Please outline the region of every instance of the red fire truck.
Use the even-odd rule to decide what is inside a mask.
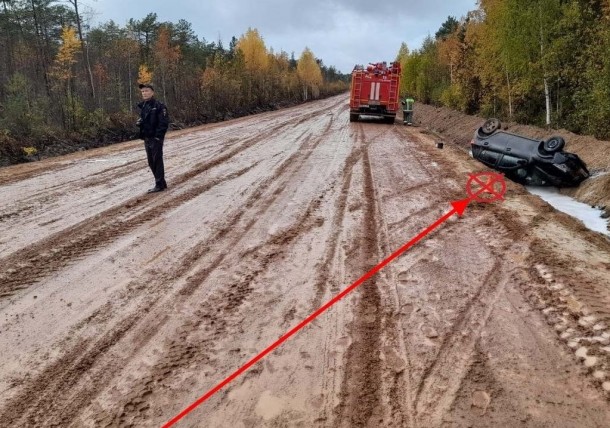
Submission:
[[[381,117],[388,123],[393,123],[399,106],[400,63],[397,62],[393,63],[388,67],[386,62],[369,64],[366,68],[360,65],[356,65],[352,73],[352,77],[350,107],[350,122],[358,121],[360,115],[374,116]]]

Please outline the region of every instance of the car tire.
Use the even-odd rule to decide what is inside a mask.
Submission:
[[[565,144],[565,140],[561,137],[559,136],[554,136],[543,142],[543,150],[548,153],[555,153],[560,151],[564,148]]]
[[[485,135],[490,135],[492,134],[501,128],[501,122],[497,119],[493,118],[485,121],[481,128],[481,132]]]

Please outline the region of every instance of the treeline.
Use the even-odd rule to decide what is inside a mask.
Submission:
[[[349,88],[349,77],[341,74],[333,67],[328,67],[306,47],[296,60],[293,53],[275,52],[267,46],[256,29],[249,29],[239,38],[233,37],[227,47],[221,41],[209,42],[196,35],[189,22],[181,20],[176,23],[159,21],[153,12],[140,20],[130,19],[123,27],[111,21],[92,28],[87,26],[78,0],[3,0],[0,5],[0,163],[20,161],[37,152],[53,153],[70,150],[70,146],[91,147],[134,137],[134,108],[139,100],[138,83],[154,83],[157,97],[168,103],[173,123],[179,126],[215,121],[343,92]]]
[[[521,123],[566,128],[574,132],[588,134],[605,139],[610,138],[610,0],[479,0],[479,7],[460,21],[450,16],[433,38],[428,36],[420,49],[410,52],[404,43],[397,56],[403,67],[402,94],[409,94],[426,103],[441,104],[467,113],[511,119]]]

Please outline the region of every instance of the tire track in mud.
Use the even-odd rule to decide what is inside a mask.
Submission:
[[[69,185],[73,185],[76,187],[88,188],[106,181],[108,179],[93,178],[99,175],[131,167],[137,164],[146,164],[146,159],[139,159],[126,162],[122,164],[113,166],[89,175],[86,180],[82,177],[80,177],[47,187],[40,191],[35,193],[28,194],[27,199],[17,202],[22,204],[26,203],[31,206],[33,206],[35,202],[43,202],[46,200],[52,200],[59,194],[65,193],[65,187]],[[120,173],[111,177],[115,179],[125,177],[127,174],[120,172]],[[27,208],[27,205],[26,207],[17,209],[12,213],[19,214]],[[72,162],[65,167],[67,169],[73,166]],[[130,168],[129,172],[133,172],[134,170]],[[14,209],[14,206],[10,208]]]
[[[384,336],[382,352],[384,356],[383,385],[384,403],[388,408],[385,423],[392,426],[409,427],[417,427],[415,415],[412,380],[412,359],[406,344],[405,333],[401,325],[402,316],[408,316],[408,311],[404,312],[405,305],[402,305],[399,289],[399,276],[391,268],[384,271],[382,283],[387,289],[384,307],[387,314],[384,320],[383,332]],[[399,229],[403,229],[409,226],[413,219],[430,212],[433,201],[427,200],[423,207],[409,214],[401,220],[390,223],[386,223],[385,204],[388,200],[399,197],[411,199],[421,191],[428,191],[436,185],[432,180],[425,180],[400,189],[396,195],[389,196],[385,195],[380,198],[379,210],[380,216],[380,244],[383,254],[391,254],[396,248],[398,244],[391,236]],[[411,165],[410,160],[414,155],[409,149],[401,145],[402,149],[394,154],[402,158],[401,163]],[[393,174],[380,181],[399,183],[403,180],[402,176],[397,177]],[[428,257],[432,249],[416,257],[416,262],[423,258]],[[410,230],[414,229],[411,224]]]
[[[554,272],[554,277],[569,288],[575,297],[594,312],[597,318],[605,323],[610,324],[610,290],[605,280],[608,276],[607,272],[610,272],[610,265],[598,272],[589,269],[586,273],[581,273],[576,276],[574,274],[574,266],[580,265],[580,260],[576,259],[572,259],[564,255],[558,256],[554,254],[553,242],[538,238],[533,240],[532,245],[533,254],[532,261],[532,265],[545,265]],[[595,240],[588,244],[594,246],[595,244],[598,254],[608,253],[604,248],[596,245]]]
[[[147,294],[145,301],[120,321],[97,341],[86,340],[78,343],[24,387],[23,391],[10,401],[0,415],[0,419],[15,424],[24,419],[35,422],[52,420],[63,425],[74,420],[113,379],[116,374],[133,358],[134,352],[122,361],[112,359],[100,368],[95,369],[95,365],[104,364],[99,361],[158,305],[175,280],[186,274],[196,263],[209,252],[210,246],[232,235],[231,239],[211,264],[189,276],[185,286],[179,292],[177,301],[185,301],[220,264],[236,245],[278,197],[291,177],[298,172],[322,140],[323,135],[311,141],[311,136],[305,138],[300,149],[296,151],[279,166],[272,176],[262,182],[243,207],[239,209],[223,228],[210,239],[200,244],[179,263],[175,272],[164,274],[156,281],[145,278],[130,288]],[[303,224],[318,207],[321,198],[312,201],[305,214],[295,225],[296,229],[285,231],[282,236],[270,241],[271,246],[251,255],[255,262],[249,273],[244,273],[243,279],[220,291],[216,302],[208,302],[209,313],[214,313],[213,308],[221,308],[227,312],[238,308],[251,291],[250,282],[266,270],[271,261],[282,255],[275,247],[291,243],[304,229]],[[193,344],[184,346],[176,340],[169,359],[179,357],[180,363],[170,363],[171,367],[177,367],[190,362],[199,355],[205,354],[193,352]],[[144,325],[135,340],[142,346],[152,339],[166,321],[166,317],[161,316]],[[112,319],[112,303],[108,303],[82,324],[102,323],[105,318]],[[218,340],[223,313],[209,319],[208,326],[212,331],[210,340]],[[241,229],[237,227],[244,213],[258,205],[258,214]],[[196,321],[187,331],[196,330],[207,317],[206,312],[197,312],[200,321]],[[89,381],[79,388],[78,384],[85,375]],[[146,387],[141,394],[144,398],[150,395]],[[164,366],[161,370],[165,373],[168,366]],[[131,407],[126,405],[126,415]],[[69,391],[78,390],[70,396]]]
[[[0,420],[8,426],[67,426],[73,419],[76,412],[62,407],[60,403],[70,403],[71,409],[78,409],[90,403],[91,397],[76,388],[77,384],[86,376],[90,385],[95,385],[103,378],[104,373],[91,373],[91,368],[97,363],[99,356],[109,352],[116,342],[125,336],[136,323],[140,320],[140,316],[124,317],[113,329],[94,340],[88,339],[83,340],[54,362],[31,381],[28,382],[16,397],[9,399],[4,408],[0,408]]]
[[[115,166],[93,174],[86,181],[80,178],[47,188],[42,192],[32,194],[22,206],[7,213],[0,214],[0,223],[5,218],[13,217],[33,209],[37,202],[41,204],[49,200],[53,200],[55,196],[65,191],[65,186],[76,182],[77,188],[87,188],[108,182],[108,178],[96,177],[119,169],[128,168],[118,174],[113,175],[111,179],[116,180],[135,172],[134,166],[145,165],[145,159],[132,161],[124,165]],[[239,145],[232,144],[227,148],[223,148],[213,155],[212,160],[198,163],[188,173],[180,175],[172,180],[172,187],[183,183],[196,176],[206,172],[212,168],[230,159],[276,133],[281,129],[298,121],[298,117],[283,122],[266,130],[263,134],[257,134],[246,139]],[[230,129],[232,130],[214,134],[208,137],[193,137],[192,140],[211,141],[242,130],[240,129]],[[326,111],[316,111],[305,114],[308,119],[322,115]],[[141,197],[136,197],[125,203],[129,205],[134,206],[141,201]],[[101,215],[111,214],[111,209]],[[73,165],[62,165],[67,168]]]
[[[421,398],[422,383],[428,378],[435,379],[439,372],[443,373],[447,370],[451,371],[451,359],[455,355],[451,354],[439,370],[424,373],[424,379],[419,383],[417,391],[413,389],[411,356],[404,343],[404,336],[407,332],[403,331],[395,316],[402,317],[402,311],[398,291],[396,291],[397,310],[392,314],[384,319],[384,333],[390,339],[390,343],[397,343],[398,349],[388,346],[384,347],[384,353],[389,361],[384,374],[386,378],[384,386],[389,399],[385,401],[390,409],[391,421],[399,426],[436,426],[440,424],[430,424],[428,420],[421,421],[417,414],[416,406]],[[427,166],[433,160],[442,163],[431,151],[418,147],[417,153],[411,153],[407,146],[403,154],[407,157],[404,161],[408,164],[415,164],[415,170],[422,171],[429,179],[406,188],[402,193],[407,195],[413,192],[424,189],[436,196],[423,207],[410,214],[405,218],[387,226],[386,232],[410,225],[409,229],[418,229],[418,225],[410,224],[414,218],[422,217],[423,222],[427,224],[426,218],[435,210],[434,206],[442,205],[443,199],[450,200],[446,195],[454,196],[455,192],[459,187],[453,178],[448,182],[441,182],[433,179],[433,173]],[[444,400],[451,403],[452,397],[439,394],[434,397],[440,401],[429,400],[437,405]],[[391,373],[395,369],[391,363],[396,359],[399,373]],[[456,228],[456,224],[448,224],[445,231]],[[422,393],[427,394],[433,387],[427,385]],[[437,363],[438,359],[444,357],[440,351],[433,363]],[[395,355],[401,355],[403,359],[392,358]],[[395,129],[395,134],[402,135],[399,131]],[[433,419],[437,420],[439,415],[435,414]],[[388,281],[396,283],[389,277]],[[441,350],[448,345],[443,344]],[[386,248],[386,252],[392,251]]]
[[[229,232],[234,230],[244,214],[253,209],[256,204],[262,206],[257,213],[245,226],[240,234],[235,237],[236,241],[224,251],[220,251],[218,255],[210,266],[199,271],[190,276],[186,284],[179,292],[184,295],[191,295],[198,287],[220,263],[222,263],[230,251],[257,222],[264,215],[284,189],[291,178],[309,158],[314,151],[322,141],[322,137],[317,137],[310,146],[302,150],[298,150],[285,161],[281,165],[273,176],[264,180],[258,188],[248,199],[235,216],[229,221],[229,226],[221,229],[206,245],[201,247],[202,254],[197,250],[197,258],[203,257],[207,252],[211,251],[210,244],[224,239]],[[266,203],[260,204],[264,194],[273,184],[276,189],[272,194],[271,198],[266,200]],[[279,179],[285,175],[292,166],[295,170],[280,181]],[[307,136],[303,145],[309,143],[311,136]]]
[[[0,275],[0,298],[11,296],[14,292],[24,289],[43,278],[69,264],[74,259],[78,260],[100,247],[108,244],[124,234],[170,210],[174,209],[216,186],[239,177],[259,164],[256,163],[239,171],[195,187],[177,196],[160,203],[155,199],[142,196],[135,197],[121,205],[109,209],[70,228],[14,253],[0,261],[3,266],[11,266]],[[238,146],[209,161],[198,164],[195,169],[183,174],[174,181],[176,185],[181,184],[232,158],[283,128],[286,123],[273,128],[262,135],[254,136]],[[131,213],[135,209],[140,209],[141,213]]]
[[[480,222],[475,232],[487,242],[487,247],[494,256],[494,264],[482,280],[480,286],[462,309],[451,330],[445,335],[431,364],[425,370],[416,388],[414,403],[418,423],[422,426],[441,426],[443,417],[449,410],[455,399],[465,377],[468,373],[481,332],[485,328],[499,298],[504,292],[506,284],[514,279],[504,261],[508,252],[521,251],[516,244],[510,245],[505,237],[507,231],[503,226],[495,224],[489,219]]]
[[[561,249],[563,245],[543,230],[535,230],[529,241],[529,252],[527,259],[530,265],[526,276],[519,284],[520,292],[531,306],[540,312],[559,341],[563,343],[567,352],[574,355],[576,360],[588,375],[589,381],[599,389],[606,399],[610,399],[610,327],[610,293],[606,284],[610,284],[610,266],[604,261],[608,259],[608,242],[588,231],[586,233],[586,250],[566,253]],[[526,229],[526,225],[521,224],[522,229]]]
[[[265,131],[263,136],[258,135],[243,140],[243,136],[235,137],[226,142],[224,144],[242,140],[241,144],[234,148],[232,146],[228,149],[220,149],[212,156],[218,156],[210,166],[210,162],[205,162],[199,163],[194,166],[194,171],[195,175],[208,171],[212,167],[220,164],[240,153],[246,149],[252,147],[251,143],[254,139],[258,143],[273,135],[283,128],[294,123],[300,123],[298,118],[293,118],[278,125],[273,126]],[[231,127],[231,129],[226,130],[203,137],[198,135],[181,140],[181,144],[195,142],[199,145],[212,141],[212,142],[243,131],[242,127]],[[105,178],[99,178],[90,182],[83,183],[83,187],[89,187],[103,183],[109,179]],[[194,176],[179,176],[177,180],[172,180],[172,185],[181,184]],[[112,175],[112,179],[122,178],[134,172],[129,170],[116,175]],[[311,113],[306,113],[307,121],[318,115],[321,115],[321,112],[316,111]],[[93,175],[104,174],[115,168],[110,168]],[[134,161],[146,166],[146,159]],[[266,129],[260,123],[256,126]],[[266,118],[268,122],[272,122],[272,118]],[[183,149],[188,149],[184,146]]]
[[[105,183],[110,179],[115,180],[128,176],[137,170],[130,167],[136,165],[147,166],[147,160],[143,158],[121,165],[105,169],[96,173],[90,175],[87,180],[81,182],[80,187],[87,188],[93,187]],[[200,151],[203,144],[216,142],[243,130],[239,128],[224,130],[208,135],[196,135],[189,138],[182,139],[177,143],[181,144],[181,150],[184,151],[190,148],[196,151]],[[235,149],[236,144],[232,144],[240,141],[241,135],[240,138],[232,138],[221,142],[225,145],[212,153],[210,157],[221,156]],[[194,141],[199,147],[185,147],[184,145]],[[181,184],[180,175],[177,181],[172,179],[172,185]],[[118,171],[116,170],[122,170],[110,177],[103,176],[109,173]],[[199,163],[194,166],[195,170],[200,169],[204,163]],[[256,137],[245,138],[242,144],[247,144],[251,139]],[[172,141],[174,144],[178,142]]]
[[[376,426],[383,420],[380,412],[382,380],[382,362],[380,357],[381,339],[384,321],[381,292],[378,287],[378,275],[375,275],[360,286],[359,298],[350,330],[353,341],[346,353],[346,366],[340,395],[341,402],[337,409],[339,424],[343,426]],[[376,198],[368,147],[363,150],[363,169],[364,173],[363,188],[365,203],[363,218],[363,232],[361,239],[358,261],[352,264],[351,268],[356,272],[367,272],[378,263],[379,256],[376,211]]]
[[[398,127],[394,127],[393,132],[402,140],[406,139],[407,143],[405,147],[404,154],[406,155],[405,164],[409,165],[413,162],[417,164],[416,170],[423,171],[426,177],[422,177],[423,182],[405,189],[407,193],[428,186],[430,191],[441,200],[448,201],[463,198],[464,193],[463,188],[456,179],[455,175],[452,171],[456,168],[453,164],[446,161],[443,157],[436,154],[436,149],[431,148],[416,134],[406,129]],[[431,168],[430,165],[434,163],[438,164],[438,168]],[[394,194],[387,197],[390,198],[394,197]]]
[[[66,184],[79,183],[78,187],[86,189],[100,185],[105,183],[111,179],[115,180],[123,178],[137,171],[137,168],[141,168],[142,166],[147,165],[147,161],[144,159],[139,159],[137,160],[130,161],[123,164],[108,168],[90,175],[87,180],[77,179],[59,185],[49,189],[45,189],[42,193],[47,194],[48,191],[57,188],[65,187]],[[113,173],[110,178],[105,175]]]
[[[433,207],[429,205],[415,211],[404,218],[388,225],[388,228],[391,230],[402,229],[411,222],[414,217],[422,216],[430,212]],[[416,186],[419,187],[421,186]]]
[[[412,361],[406,346],[405,335],[400,325],[400,321],[403,314],[398,286],[398,281],[391,269],[385,271],[385,283],[388,287],[388,315],[385,320],[384,333],[388,339],[383,349],[386,381],[388,385],[387,392],[388,399],[386,403],[390,409],[392,422],[397,426],[416,427],[415,420],[415,412],[411,380],[412,372]],[[381,247],[384,254],[391,254],[395,248],[391,245],[390,228],[383,220],[384,216],[380,205],[380,225]]]
[[[0,409],[0,420],[8,421],[13,425],[26,418],[28,424],[34,426],[46,424],[52,419],[54,424],[65,425],[74,419],[79,412],[89,404],[97,391],[107,385],[109,374],[119,372],[124,366],[112,361],[104,369],[92,374],[92,370],[112,347],[120,341],[162,300],[164,293],[171,291],[171,283],[177,278],[186,274],[199,259],[189,252],[174,272],[157,275],[156,279],[144,278],[130,285],[129,290],[139,290],[148,294],[138,307],[95,341],[88,339],[72,345],[71,349],[45,369],[24,388],[15,398],[10,400],[4,410]],[[107,303],[74,329],[97,324],[101,326],[105,322],[114,318],[117,311],[113,303]],[[144,330],[137,340],[141,346],[145,345],[154,335],[159,327],[166,321],[166,317],[162,317],[150,326],[145,326]],[[70,394],[85,375],[89,377],[89,384],[75,396]],[[207,253],[208,241],[195,248],[196,253],[202,257]],[[133,291],[123,296],[132,300],[136,298]],[[221,231],[216,237],[229,230],[230,226]]]
[[[2,263],[6,266],[13,266],[0,275],[0,298],[9,297],[17,291],[24,289],[72,262],[83,258],[92,253],[98,248],[108,244],[139,226],[160,216],[165,212],[175,208],[218,185],[242,176],[258,164],[254,164],[245,168],[191,189],[178,196],[144,210],[130,217],[122,218],[122,215],[128,216],[128,210],[134,207],[129,204],[113,208],[99,215],[93,220],[87,220],[76,226],[19,251],[4,259]],[[135,205],[141,203],[143,199],[136,199]]]
[[[421,426],[440,426],[441,419],[451,405],[464,377],[468,371],[474,348],[499,296],[503,290],[504,282],[500,280],[500,263],[496,261],[492,269],[485,278],[478,291],[463,310],[450,333],[445,336],[431,365],[426,368],[416,390],[414,405],[417,411],[417,418]],[[486,284],[494,284],[491,291],[486,288]],[[466,337],[461,333],[465,331],[469,331]],[[467,328],[473,324],[477,327]],[[483,290],[490,292],[483,294]]]
[[[288,228],[275,235],[269,240],[239,255],[240,266],[246,265],[240,269],[241,279],[221,289],[207,299],[195,313],[195,318],[183,326],[178,333],[179,339],[172,340],[167,346],[171,351],[156,364],[148,375],[134,387],[133,392],[124,403],[119,411],[113,415],[104,414],[98,417],[98,422],[123,425],[140,421],[148,416],[146,412],[149,408],[146,401],[154,396],[154,392],[149,387],[154,383],[161,384],[163,379],[174,372],[192,364],[202,364],[210,361],[209,350],[217,340],[223,338],[232,324],[226,320],[236,312],[253,290],[252,283],[265,272],[272,263],[281,258],[291,243],[305,232],[317,226],[317,219],[314,215],[324,199],[325,191],[319,197],[312,200],[302,215]],[[240,210],[227,227],[223,229],[206,244],[220,240],[231,232],[233,238],[210,264],[189,276],[184,287],[179,290],[181,301],[190,297],[221,264],[258,220],[264,215],[273,203],[277,199],[293,176],[299,171],[322,141],[321,135],[303,150],[295,153],[292,160],[286,162],[271,179],[249,198],[249,202]],[[236,227],[244,213],[256,207],[260,207],[243,229]],[[207,339],[188,340],[190,335],[202,329],[209,332]],[[197,260],[204,256],[200,251],[195,251]],[[210,245],[202,245],[200,249],[206,252]],[[286,174],[289,167],[294,167],[293,173]],[[270,196],[265,198],[264,194],[267,189]],[[271,183],[276,190],[271,191]]]
[[[361,291],[361,297],[352,326],[356,338],[346,353],[347,366],[340,395],[341,402],[336,412],[340,426],[382,426],[384,419],[384,405],[388,406],[394,421],[400,420],[403,425],[414,426],[414,405],[411,397],[410,374],[410,362],[405,351],[404,339],[399,337],[401,330],[397,325],[396,314],[399,311],[383,305],[392,305],[387,296],[383,299],[379,288],[380,277],[376,276]],[[354,266],[352,270],[365,272],[376,264],[380,259],[377,236],[378,228],[375,212],[376,206],[376,197],[368,148],[364,148],[362,157],[364,174],[363,192],[366,200],[363,223],[367,234],[361,247],[364,266]],[[435,185],[430,179],[422,183],[415,184],[403,190],[403,194],[412,192]],[[399,350],[387,343],[383,348],[384,360],[380,359],[382,335],[398,346]],[[360,124],[359,140],[361,148],[365,146],[364,126]],[[387,129],[366,140],[370,141],[377,140],[392,130]],[[431,174],[418,158],[417,165],[431,178]],[[382,400],[382,394],[388,394],[395,399]],[[332,261],[335,251],[330,251],[326,259]],[[326,272],[330,270],[331,262],[325,262]],[[415,157],[408,152],[408,161]],[[407,360],[401,360],[400,355],[404,355]],[[389,370],[383,368],[384,364],[389,366]],[[385,252],[390,253],[391,249],[387,248]],[[406,396],[408,403],[404,403]]]
[[[352,184],[354,168],[362,158],[362,149],[364,145],[364,137],[362,125],[358,124],[356,131],[356,144],[352,148],[342,168],[341,173],[338,178],[341,179],[341,186],[337,197],[334,203],[330,230],[323,258],[316,266],[314,289],[315,293],[310,306],[311,311],[317,310],[321,306],[323,298],[329,290],[334,294],[342,284],[337,283],[346,278],[340,273],[333,274],[333,265],[338,255],[337,249],[340,237],[344,230],[344,223],[347,206],[347,202]],[[318,417],[314,422],[317,427],[320,423],[323,427],[334,412],[333,394],[324,394],[323,403]],[[322,383],[321,387],[322,391],[336,391],[337,377],[325,367],[321,377]],[[333,332],[324,338],[322,355],[327,355],[337,345],[333,339],[338,333],[338,326],[335,321]],[[334,366],[337,362],[329,360],[328,365]],[[348,110],[350,106],[346,105],[342,110]],[[331,282],[331,278],[337,278],[336,280]],[[349,136],[355,136],[352,132]]]
[[[456,179],[456,175],[455,171],[458,164],[449,160],[444,156],[438,156],[439,149],[435,148],[428,142],[423,139],[421,135],[412,130],[395,127],[394,130],[397,135],[415,142],[417,149],[417,156],[412,157],[426,173],[432,181],[439,183],[443,180],[446,185],[448,181],[449,186],[439,186],[439,190],[443,196],[451,198],[462,197],[463,193],[463,188]],[[437,168],[432,169],[426,165],[433,162],[437,163]],[[467,173],[465,170],[463,178],[467,178]],[[461,193],[456,196],[457,192]]]
[[[424,181],[424,182],[413,185],[405,188],[401,188],[400,191],[395,194],[385,195],[381,198],[381,203],[385,203],[394,199],[401,198],[408,194],[418,190],[429,190],[425,188],[431,186],[432,181]]]
[[[50,165],[41,164],[30,170],[19,172],[11,171],[7,169],[8,172],[4,172],[0,173],[0,185],[6,185],[10,184],[27,179],[38,174],[38,173],[45,174],[52,172],[58,172],[67,169],[72,165],[68,165],[59,163],[55,163]]]
[[[167,346],[171,350],[163,360],[157,364],[146,378],[138,383],[130,397],[115,415],[104,414],[99,421],[122,425],[141,421],[147,417],[148,404],[142,404],[153,394],[149,387],[154,380],[159,378],[159,373],[166,377],[168,369],[173,372],[191,365],[209,362],[208,351],[218,339],[224,337],[228,329],[236,323],[227,322],[227,318],[236,311],[252,292],[252,283],[265,272],[273,262],[283,257],[290,244],[300,236],[319,225],[316,213],[319,209],[328,190],[312,200],[303,214],[288,228],[275,235],[269,240],[240,254],[238,259],[248,267],[241,271],[242,279],[219,291],[204,302],[196,314],[196,320],[180,329],[180,340],[172,340]],[[211,264],[188,277],[186,285],[179,291],[182,296],[191,296],[196,290],[225,259],[229,248],[235,248],[244,236],[267,211],[282,192],[290,180],[306,162],[323,140],[324,133],[299,155],[299,159],[287,166],[296,165],[295,171],[287,175],[283,181],[278,183],[276,179],[269,182],[276,182],[276,190],[271,192],[271,199],[261,201],[262,193],[253,195],[243,211],[239,213],[232,225],[226,231],[234,232],[234,238]],[[241,232],[235,232],[235,226],[245,211],[253,209],[255,202],[261,207]],[[202,329],[210,332],[206,341],[198,339],[195,345],[188,341],[188,335]],[[259,371],[255,366],[246,376],[256,375]],[[282,168],[278,176],[284,173],[287,168]],[[220,232],[225,236],[225,231]]]
[[[343,231],[343,223],[347,206],[347,201],[352,182],[353,170],[355,166],[362,158],[363,146],[363,133],[361,125],[358,130],[358,147],[354,148],[347,158],[341,173],[342,181],[340,192],[335,204],[333,217],[331,225],[331,232],[322,262],[317,268],[315,277],[316,281],[314,286],[316,291],[311,307],[316,310],[322,303],[322,299],[329,288],[332,292],[342,285],[337,283],[329,284],[332,273],[332,266],[336,256],[339,238]]]
[[[232,369],[221,361],[213,358],[214,353],[210,351],[218,342],[236,329],[241,329],[240,322],[230,319],[239,311],[241,306],[254,290],[253,285],[268,269],[273,263],[282,258],[292,243],[307,230],[317,226],[314,214],[320,205],[320,199],[315,199],[293,225],[255,249],[251,249],[239,255],[240,265],[237,271],[241,278],[216,292],[200,304],[193,317],[182,325],[171,341],[164,346],[170,351],[153,365],[149,372],[136,383],[129,394],[122,401],[113,415],[103,412],[95,417],[97,424],[113,426],[127,426],[131,424],[141,425],[150,417],[148,400],[159,398],[159,394],[166,394],[172,380],[180,377],[180,371],[190,368],[194,364],[200,367],[206,365],[218,372],[224,372]],[[246,375],[252,376],[259,372],[255,366]],[[201,331],[206,331],[206,338],[192,337],[200,335]],[[205,274],[206,278],[211,272],[206,270]],[[197,282],[203,278],[197,277]],[[189,403],[182,403],[183,407]],[[168,419],[173,415],[166,415]]]
[[[606,398],[610,400],[610,390],[608,380],[608,372],[610,368],[610,330],[608,326],[608,319],[602,316],[607,307],[603,305],[603,299],[591,292],[572,285],[567,279],[555,275],[552,268],[542,263],[537,263],[529,269],[529,276],[520,285],[521,290],[532,306],[539,310],[546,319],[546,323],[554,330],[559,340],[567,346],[567,352],[574,353],[590,376],[590,380],[599,388]]]
[[[67,185],[75,184],[79,188],[90,188],[105,183],[110,178],[102,176],[114,171],[121,171],[117,174],[113,175],[110,179],[116,180],[134,173],[139,165],[146,165],[145,159],[131,161],[126,164],[111,167],[90,175],[86,180],[80,178],[64,182],[47,188],[43,191],[29,195],[27,200],[21,202],[17,207],[11,207],[10,212],[0,213],[0,223],[9,218],[34,210],[37,204],[44,205],[45,201],[53,200],[56,196],[62,192]],[[180,143],[195,141],[199,144],[220,139],[243,130],[233,124],[223,125],[231,128],[227,130],[222,129],[208,136],[195,135],[182,141]],[[43,167],[35,168],[31,172],[15,175],[20,180],[8,180],[6,184],[29,178],[36,175]],[[271,133],[267,132],[267,136],[272,135],[280,128],[299,121],[299,117],[294,117],[274,127]],[[58,170],[69,169],[76,160],[68,164],[53,164],[45,173]],[[305,114],[308,119],[325,114],[326,110],[313,111]],[[219,149],[213,156],[230,151],[235,145],[231,145],[229,149]],[[277,119],[275,115],[263,119],[264,123],[271,122]],[[329,109],[334,109],[343,103],[341,100],[330,105]],[[172,180],[172,187],[184,181],[179,178]],[[133,150],[135,147],[120,148],[116,151]],[[232,139],[224,143],[232,143],[238,139]],[[258,122],[257,127],[264,129],[262,125]],[[85,156],[85,161],[93,156]],[[330,122],[327,128],[332,125],[332,117]],[[201,168],[201,163],[194,168]],[[212,124],[212,127],[201,131],[215,128]],[[208,168],[200,172],[205,172]],[[197,132],[196,128],[193,132]]]
[[[54,198],[55,195],[63,193],[67,185],[75,185],[76,188],[82,188],[87,189],[104,183],[110,180],[116,180],[127,176],[137,171],[137,169],[143,166],[147,166],[147,160],[140,157],[139,159],[133,160],[120,165],[116,165],[91,174],[86,177],[81,177],[63,182],[46,188],[42,191],[28,195],[27,203],[31,204],[39,198],[45,199]],[[194,136],[190,138],[179,140],[180,144],[196,141],[200,144],[211,142],[240,131],[240,128],[218,132],[208,136]],[[232,144],[228,147],[220,148],[212,157],[233,148],[234,144]],[[120,151],[139,150],[139,145],[138,148],[132,147],[126,148]],[[72,167],[77,160],[65,165],[65,169]],[[96,157],[92,155],[80,161],[87,162],[89,158]],[[234,140],[223,142],[226,144],[236,142]],[[110,177],[104,176],[114,172],[116,173]],[[166,145],[170,142],[175,144],[175,141],[167,140]],[[172,185],[176,183],[172,182]]]
[[[412,370],[412,361],[404,337],[406,333],[398,321],[403,314],[397,289],[394,298],[394,305],[390,296],[385,297],[383,306],[385,310],[381,332],[384,336],[383,343],[384,366],[381,370],[380,388],[383,392],[383,396],[388,398],[377,404],[382,407],[375,414],[380,420],[372,422],[369,419],[368,424],[381,426],[385,423],[392,423],[398,426],[429,426],[425,424],[420,425],[418,420],[416,411],[418,391],[413,389]],[[409,142],[407,146],[397,154],[405,156],[405,164],[414,166],[410,168],[424,173],[416,183],[403,189],[400,196],[406,196],[422,190],[426,190],[436,196],[423,207],[410,214],[405,218],[384,227],[383,220],[380,226],[386,237],[384,252],[390,253],[393,248],[389,248],[389,239],[388,235],[392,229],[403,228],[420,217],[409,229],[419,230],[419,223],[429,223],[426,219],[442,201],[455,193],[454,188],[460,188],[453,178],[448,184],[437,179],[439,171],[431,171],[429,165],[433,154],[418,145],[416,152],[412,152],[413,143]],[[388,272],[385,277],[387,281],[395,283],[392,279],[392,273]],[[394,134],[403,137],[402,133],[394,127]],[[446,229],[452,229],[456,226],[449,224]],[[412,141],[412,136],[408,134],[408,139]],[[389,409],[383,410],[384,404]],[[389,420],[381,419],[388,416]]]
[[[393,127],[393,132],[401,138],[407,138],[407,141],[411,140],[415,140],[415,142],[419,143],[417,147],[418,151],[416,156],[410,156],[410,158],[416,162],[421,170],[424,171],[427,176],[429,181],[440,178],[439,171],[431,172],[429,167],[425,164],[421,157],[429,157],[430,155],[426,149],[420,138],[416,135],[412,133],[402,129],[398,127]]]

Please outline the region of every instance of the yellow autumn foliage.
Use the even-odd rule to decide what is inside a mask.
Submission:
[[[314,97],[318,97],[319,89],[323,82],[323,79],[320,67],[316,61],[314,54],[310,49],[306,47],[299,58],[297,65],[297,74],[303,85],[304,91],[304,98],[309,99],[308,90],[310,88]]]
[[[81,48],[81,43],[77,36],[76,29],[66,26],[62,28],[61,39],[62,43],[56,56],[51,74],[60,80],[68,80],[73,77],[72,66],[77,62],[76,55]]]
[[[243,35],[242,35],[237,44],[237,48],[243,53],[246,69],[253,73],[261,73],[266,71],[269,65],[268,53],[264,41],[256,29],[249,28],[247,32]]]
[[[143,64],[139,66],[138,81],[137,79],[138,84],[149,84],[151,83],[153,78],[153,74],[145,64]]]

